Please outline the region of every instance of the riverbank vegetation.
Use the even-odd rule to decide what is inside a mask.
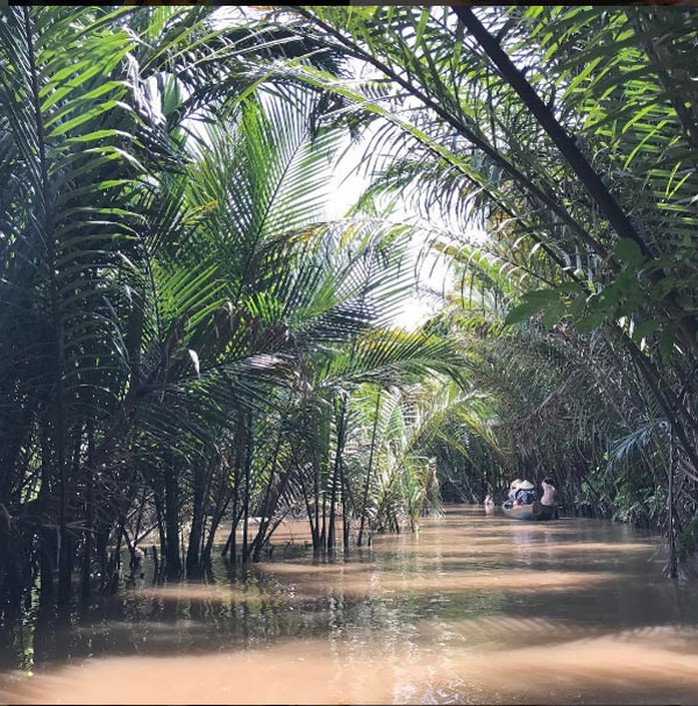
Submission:
[[[316,555],[370,543],[371,533],[417,526],[419,516],[447,500],[481,500],[487,485],[503,489],[512,475],[553,476],[566,511],[633,522],[664,531],[671,544],[669,572],[694,551],[698,530],[696,391],[697,84],[691,57],[698,39],[693,9],[515,7],[501,8],[270,8],[17,8],[0,13],[0,250],[2,257],[0,336],[0,553],[2,591],[11,604],[36,591],[45,603],[116,588],[123,549],[135,564],[140,545],[152,546],[162,576],[200,575],[215,550],[235,561],[260,560],[275,529],[289,513],[307,518]],[[430,292],[432,316],[410,331],[395,325],[396,316],[414,297],[415,252],[447,271],[443,293]],[[357,153],[367,186],[357,205],[332,218],[326,205],[343,194],[332,178]]]

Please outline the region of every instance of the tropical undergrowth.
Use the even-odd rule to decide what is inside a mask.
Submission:
[[[393,328],[390,323],[413,286],[407,257],[410,228],[359,213],[334,221],[326,216],[328,189],[347,126],[324,119],[333,95],[266,75],[264,65],[298,56],[320,70],[341,70],[341,56],[316,53],[313,43],[247,19],[222,28],[209,8],[11,8],[1,12],[0,159],[1,336],[0,589],[10,606],[37,596],[45,604],[117,589],[125,558],[135,572],[144,548],[151,552],[156,577],[202,574],[216,550],[232,562],[256,560],[271,550],[270,536],[289,513],[306,518],[316,554],[370,541],[371,532],[416,526],[422,513],[439,506],[433,468],[418,444],[432,412],[418,390],[426,375],[457,380],[461,354],[443,337]]]
[[[447,224],[424,245],[456,267],[458,284],[448,308],[432,325],[460,340],[478,389],[489,399],[485,433],[454,421],[450,437],[458,442],[436,446],[434,453],[443,460],[442,479],[460,468],[464,497],[481,497],[488,483],[515,475],[554,475],[569,509],[664,529],[670,544],[670,573],[675,574],[676,540],[687,554],[697,513],[696,398],[695,218],[696,88],[688,58],[696,41],[694,10],[670,12],[663,8],[441,8],[385,7],[377,8],[296,8],[298,31],[371,66],[360,81],[347,82],[324,75],[325,85],[355,105],[362,120],[378,124],[364,163],[372,181],[366,200],[402,193],[426,219]],[[294,68],[312,86],[324,73],[312,67]],[[487,235],[474,240],[473,227]]]

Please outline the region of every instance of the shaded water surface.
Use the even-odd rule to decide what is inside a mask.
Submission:
[[[1,647],[0,702],[10,703],[346,703],[698,704],[698,590],[694,585],[678,586],[661,578],[663,558],[656,555],[657,539],[626,527],[589,520],[564,519],[558,522],[533,524],[486,516],[479,507],[451,507],[443,519],[425,521],[419,534],[376,538],[371,550],[355,551],[345,560],[314,564],[310,556],[292,557],[278,545],[271,560],[232,578],[223,562],[213,567],[216,581],[153,587],[148,574],[103,603],[80,608],[62,619],[28,614],[24,627],[6,631]],[[301,524],[285,528],[300,538]]]

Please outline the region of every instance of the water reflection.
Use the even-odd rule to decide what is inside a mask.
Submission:
[[[476,508],[452,508],[445,519],[426,522],[419,534],[376,538],[372,551],[357,552],[335,562],[313,563],[309,556],[266,563],[240,573],[231,584],[224,563],[213,567],[219,583],[188,583],[157,587],[146,581],[101,604],[76,609],[66,625],[44,615],[14,633],[3,651],[2,703],[390,703],[698,703],[698,592],[694,586],[677,586],[662,580],[656,539],[628,528],[581,519],[547,524],[527,524],[481,514]],[[33,678],[17,670],[27,666],[23,650],[29,640],[34,648]],[[302,538],[301,525],[290,530]]]

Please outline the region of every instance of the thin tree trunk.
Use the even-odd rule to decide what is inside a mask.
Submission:
[[[125,530],[123,519],[119,524],[116,535],[116,540],[114,549],[110,558],[105,582],[103,579],[102,590],[111,594],[115,593],[117,589],[121,563],[121,546]]]
[[[206,540],[201,559],[202,565],[208,563],[211,555],[216,533],[232,497],[232,492],[223,493],[219,492],[219,498],[224,496],[224,500],[219,500],[216,505],[209,530],[208,536]],[[224,550],[223,555],[226,555]]]
[[[374,454],[381,399],[383,389],[379,389],[378,391],[374,413],[374,422],[372,431],[368,465],[362,501],[360,526],[357,541],[357,546],[361,548],[363,541],[363,536],[366,517],[366,512],[371,479]]]
[[[249,520],[250,516],[251,482],[251,471],[253,452],[253,440],[252,417],[248,413],[247,418],[245,440],[244,473],[244,495],[243,518],[243,532],[241,557],[243,562],[247,561],[249,557]]]
[[[138,509],[138,514],[136,524],[134,531],[133,544],[133,549],[135,550],[140,539],[140,530],[144,511],[147,492],[147,487],[144,487],[143,490],[140,505]]]
[[[161,492],[160,490],[155,490],[153,496],[154,506],[155,506],[158,534],[160,546],[160,555],[162,560],[166,557],[167,547],[167,537],[165,529],[164,516],[164,511]],[[156,481],[159,486],[161,485],[159,479]]]
[[[322,551],[325,552],[328,550],[329,543],[328,542],[327,519],[327,487],[322,494],[322,520],[321,543]]]
[[[669,442],[669,449],[668,470],[669,474],[668,485],[668,540],[669,550],[668,573],[669,578],[676,579],[678,575],[677,558],[675,537],[674,516],[674,456],[673,431],[670,431]]]
[[[337,483],[341,478],[341,467],[344,442],[344,434],[346,403],[346,397],[342,397],[340,403],[340,409],[337,422],[337,443],[331,485],[330,510],[329,523],[328,546],[328,551],[334,551],[335,546],[336,522],[335,512]]]
[[[318,528],[314,521],[310,500],[304,480],[302,470],[299,474],[299,481],[303,495],[308,520],[310,529],[313,549],[313,553],[317,554],[319,547],[319,535]]]
[[[98,528],[96,531],[96,547],[100,571],[100,591],[104,591],[104,586],[107,579],[108,567],[108,556],[107,551],[109,530],[104,522],[98,522]]]
[[[242,514],[240,499],[240,480],[242,476],[242,446],[244,442],[244,426],[239,417],[235,434],[235,449],[233,463],[233,507],[230,533],[221,553],[223,557],[230,549],[230,562],[234,565],[237,559],[237,527]]]
[[[223,557],[230,549],[230,559],[231,563],[235,563],[236,559],[236,537],[237,527],[239,520],[239,515],[238,513],[239,505],[238,474],[236,470],[234,481],[233,500],[233,507],[231,523],[231,528],[226,543],[223,548],[221,553]]]
[[[39,530],[39,557],[41,581],[40,586],[40,605],[44,606],[53,602],[54,596],[55,544],[55,528],[43,525]],[[45,421],[41,426],[40,438],[42,455],[41,484],[38,497],[39,505],[48,506],[48,500],[51,495],[51,453],[48,435],[48,425]]]
[[[40,605],[47,605],[53,602],[54,596],[54,578],[56,546],[56,530],[52,527],[42,527],[40,531],[40,573],[41,577],[40,596]]]
[[[340,485],[342,493],[341,499],[342,505],[342,511],[343,549],[345,553],[348,553],[350,546],[349,542],[350,532],[350,522],[349,485],[345,473],[344,464],[340,463]]]
[[[168,451],[165,457],[165,529],[167,542],[165,563],[168,578],[177,578],[181,573],[181,563],[179,541],[179,520],[178,487],[176,471],[176,465],[173,453]]]
[[[158,554],[156,545],[152,545],[153,563],[153,576],[152,583],[156,584],[159,578],[160,572],[160,568]]]
[[[199,554],[203,529],[203,514],[205,510],[204,504],[205,496],[205,479],[201,470],[198,468],[193,471],[193,502],[191,526],[189,537],[189,544],[186,554],[186,567],[187,575],[191,576],[197,573],[199,568]]]
[[[95,503],[95,490],[93,461],[94,457],[94,424],[92,420],[88,420],[86,429],[87,437],[87,462],[84,470],[86,478],[87,493],[86,526],[84,540],[82,574],[82,589],[81,593],[83,600],[89,599],[91,588],[91,569],[94,539]]]
[[[323,521],[323,528],[321,534],[320,527],[320,489],[321,485],[320,480],[321,471],[320,462],[314,464],[313,471],[313,484],[314,499],[315,529],[317,537],[317,545],[314,545],[314,553],[319,553],[322,549],[322,544],[324,540],[324,518]]]
[[[122,520],[122,528],[123,536],[126,541],[127,550],[129,554],[129,565],[131,569],[136,568],[138,561],[137,556],[135,551],[136,547],[135,534],[132,540],[129,534],[126,524],[126,517],[124,516]]]
[[[262,515],[257,534],[250,548],[250,554],[254,562],[259,561],[261,549],[264,543],[264,538],[268,527],[271,521],[271,517],[277,505],[281,491],[279,488],[274,494],[272,503],[272,490],[277,468],[279,454],[284,436],[284,425],[290,410],[291,404],[290,401],[279,422],[279,430],[273,453],[270,462],[269,476],[262,505]]]
[[[335,462],[331,481],[329,514],[326,551],[330,552],[334,552],[335,547],[336,519],[335,504],[336,506],[336,488],[338,468],[337,467],[337,463]]]

